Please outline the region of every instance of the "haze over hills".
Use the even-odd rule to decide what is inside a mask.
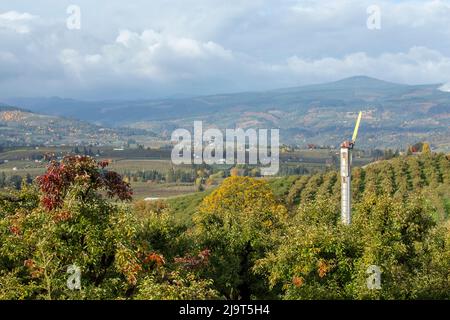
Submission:
[[[363,76],[357,76],[329,83],[256,92],[248,92],[170,99],[122,101],[79,101],[71,99],[51,98],[2,99],[6,103],[23,107],[38,112],[67,117],[73,117],[102,125],[119,126],[152,130],[168,137],[173,129],[181,127],[191,128],[194,120],[204,120],[204,126],[213,126],[221,128],[279,128],[283,143],[338,145],[344,139],[350,136],[357,110],[363,110],[364,114],[359,145],[367,147],[404,147],[408,144],[423,140],[429,141],[437,148],[446,150],[450,149],[450,93],[439,90],[441,84],[419,85],[397,84]]]

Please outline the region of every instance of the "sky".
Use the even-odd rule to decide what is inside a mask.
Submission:
[[[410,1],[346,0],[322,1],[288,0],[132,0],[123,1],[113,0],[1,0],[0,5],[0,98],[55,96],[88,100],[152,98],[264,90],[333,81],[356,75],[365,75],[389,81],[412,84],[435,83],[450,83],[450,0]],[[79,8],[80,20],[72,9],[73,5]]]

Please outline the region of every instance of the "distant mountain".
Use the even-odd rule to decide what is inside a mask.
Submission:
[[[449,122],[450,118],[450,93],[439,90],[441,84],[419,85],[397,84],[363,76],[357,76],[329,83],[256,92],[249,92],[170,99],[123,101],[98,101],[92,102],[58,98],[12,99],[4,102],[23,106],[31,110],[56,115],[74,117],[104,125],[121,126],[148,129],[168,135],[175,128],[192,126],[194,120],[203,120],[206,125],[230,128],[237,126],[244,128],[281,128],[282,142],[303,144],[310,143],[336,145],[350,136],[357,110],[365,110],[361,131],[360,146],[373,147],[401,147],[419,140],[426,140],[443,149],[450,148]]]
[[[16,111],[29,112],[31,111],[27,110],[20,108],[12,106],[6,104],[0,103],[0,112],[11,111]]]

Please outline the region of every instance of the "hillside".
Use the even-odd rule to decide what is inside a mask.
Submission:
[[[131,136],[141,134],[141,135],[150,134],[142,130],[128,129],[114,129],[93,125],[87,122],[62,117],[45,115],[36,113],[20,108],[9,106],[0,106],[0,146],[18,146],[37,145],[93,145],[97,146],[108,145],[123,145]]]
[[[15,107],[0,103],[0,112],[16,111],[29,112],[31,111]]]
[[[450,131],[448,124],[450,117],[450,93],[439,90],[440,84],[422,85],[411,85],[397,84],[362,76],[358,76],[329,83],[258,92],[249,92],[174,99],[122,101],[78,101],[70,99],[50,98],[5,100],[5,102],[20,104],[31,110],[61,116],[68,116],[105,125],[119,126],[123,125],[135,128],[148,129],[168,135],[173,129],[181,127],[191,127],[194,120],[203,120],[207,126],[216,126],[222,128],[230,128],[237,126],[244,128],[279,128],[284,143],[296,143],[301,144],[312,143],[336,146],[351,133],[357,110],[364,110],[364,116],[359,143],[366,148],[380,147],[406,147],[406,145],[425,140],[430,141],[434,147],[445,151],[450,149]]]
[[[425,194],[438,210],[442,219],[447,218],[450,214],[450,159],[442,153],[433,155],[409,156],[395,158],[391,160],[374,163],[363,168],[359,167],[353,169],[352,176],[352,187],[353,199],[356,204],[368,194],[372,193],[378,196],[385,195],[397,197],[401,200],[406,199],[409,194]],[[340,204],[340,181],[339,172],[332,171],[327,173],[308,176],[301,176],[294,178],[284,178],[274,179],[271,184],[274,191],[278,191],[279,199],[291,208],[300,205],[305,205],[310,201],[320,198],[330,198],[335,200],[336,204]],[[282,182],[286,182],[283,191],[279,190],[279,186]]]
[[[368,194],[385,195],[396,197],[399,201],[403,201],[411,195],[425,195],[428,200],[436,209],[436,218],[442,220],[450,217],[450,158],[441,153],[432,155],[404,156],[371,164],[364,168],[358,167],[353,169],[352,187],[353,199],[355,205]],[[283,177],[270,179],[269,184],[279,202],[285,204],[290,211],[294,212],[298,206],[305,206],[318,199],[331,199],[335,205],[335,210],[339,211],[340,201],[340,179],[338,171],[330,171],[322,174]],[[192,215],[195,211],[202,198],[199,194],[194,194],[171,199],[169,203],[177,217],[179,217],[184,221],[188,221],[187,216]]]

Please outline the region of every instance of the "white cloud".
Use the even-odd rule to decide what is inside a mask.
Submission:
[[[367,75],[387,80],[413,84],[422,83],[435,83],[448,81],[450,73],[450,58],[444,55],[438,51],[429,49],[425,47],[412,47],[407,52],[389,53],[384,53],[377,56],[371,56],[363,52],[358,52],[347,55],[342,58],[333,58],[329,57],[315,60],[307,60],[294,56],[288,59],[286,63],[286,69],[295,74],[305,78],[321,79],[319,78],[337,79],[348,76],[357,75]]]
[[[439,88],[440,91],[446,92],[450,92],[450,83],[447,83],[445,84],[440,87]]]
[[[84,55],[73,49],[65,49],[61,51],[60,60],[68,72],[80,79],[84,76],[88,78],[92,70],[111,76],[146,78],[158,82],[174,81],[181,78],[189,78],[193,79],[197,76],[201,77],[203,72],[211,72],[216,68],[216,64],[229,62],[233,61],[233,53],[212,41],[202,42],[191,38],[181,37],[159,33],[153,30],[146,30],[139,34],[128,30],[121,30],[114,43],[104,45],[96,53]]]
[[[10,11],[0,14],[0,30],[3,29],[11,30],[17,33],[22,34],[30,33],[31,29],[30,22],[37,19],[38,17],[26,12],[22,13],[15,11]]]
[[[367,75],[390,81],[413,84],[447,82],[450,74],[450,58],[438,51],[423,47],[413,47],[404,52],[384,53],[377,55],[370,55],[364,52],[356,52],[340,57],[326,57],[315,59],[309,59],[293,56],[280,63],[271,64],[255,59],[250,56],[232,52],[213,42],[202,42],[188,38],[180,38],[147,30],[139,34],[127,30],[121,31],[115,42],[104,46],[98,52],[84,55],[74,50],[66,49],[61,54],[61,61],[69,75],[89,83],[90,79],[107,78],[111,79],[116,78],[123,82],[138,83],[147,80],[154,84],[158,83],[170,90],[182,90],[184,80],[200,84],[210,81],[215,81],[227,84],[225,91],[254,90],[336,80],[353,75]],[[217,91],[224,90],[220,87]]]

